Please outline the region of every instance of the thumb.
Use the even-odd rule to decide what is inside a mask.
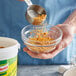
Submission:
[[[24,53],[25,52],[29,51],[29,49],[25,47],[26,48],[23,48]]]
[[[25,1],[23,0],[17,0],[20,1]]]

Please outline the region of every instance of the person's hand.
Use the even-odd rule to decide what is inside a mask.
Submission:
[[[23,0],[17,0],[20,1],[25,1]]]
[[[63,32],[63,36],[61,42],[57,45],[56,49],[51,52],[47,53],[40,53],[38,54],[30,51],[30,50],[26,48],[22,49],[30,55],[30,56],[34,58],[45,59],[53,58],[55,56],[59,53],[70,44],[73,38],[73,28],[70,26],[63,24],[65,25],[57,25],[62,31]]]

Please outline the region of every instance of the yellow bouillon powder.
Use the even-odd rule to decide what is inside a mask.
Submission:
[[[54,39],[48,36],[48,32],[39,32],[35,34],[37,35],[36,36],[29,38],[29,40],[31,44],[40,45],[48,45],[52,43],[50,43],[53,39],[54,41]]]
[[[34,22],[31,24],[36,25],[40,25],[46,18],[46,14],[42,14],[40,15],[36,16],[38,17],[34,17]]]
[[[53,40],[55,40],[48,35],[48,32],[42,32],[42,30],[36,30],[36,31],[33,31],[33,33],[35,33],[35,36],[29,38],[28,42],[31,44],[33,44],[33,45],[39,45],[43,47],[37,47],[37,46],[28,45],[28,44],[26,44],[29,49],[32,50],[33,52],[36,52],[36,53],[45,53],[45,52],[49,52],[50,50],[53,50],[55,48],[55,45],[54,46],[48,46],[48,45],[55,43]],[[45,46],[48,46],[48,47],[45,47]],[[32,34],[32,32],[31,33]],[[53,41],[53,42],[52,42]]]

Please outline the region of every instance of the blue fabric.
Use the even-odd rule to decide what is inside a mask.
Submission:
[[[23,44],[22,40],[21,39],[21,31],[23,27],[29,24],[25,18],[25,12],[27,8],[27,6],[25,2],[21,2],[17,0],[0,0],[0,36],[10,37],[13,38],[17,39],[20,43],[21,44],[21,48],[18,55],[19,60],[18,61],[19,64],[34,65],[36,65],[41,64],[39,65],[45,64],[49,65],[50,64],[67,64],[69,61],[71,56],[71,52],[75,51],[76,49],[76,35],[74,38],[71,44],[60,53],[58,55],[51,59],[47,59],[43,60],[44,59],[39,59],[31,58],[27,53],[23,52],[23,47],[26,47]],[[48,16],[47,19],[48,23],[54,25],[58,24],[63,23],[66,19],[73,11],[76,7],[76,0],[69,0],[71,1],[67,0],[33,0],[31,1],[35,4],[38,4],[45,8],[47,12]]]

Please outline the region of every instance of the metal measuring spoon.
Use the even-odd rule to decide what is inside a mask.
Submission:
[[[39,25],[45,21],[47,14],[46,16],[46,12],[44,8],[38,5],[36,5],[32,4],[31,0],[23,0],[27,3],[28,7],[25,15],[27,20],[28,20],[28,22],[34,25]],[[40,17],[44,19],[40,19],[39,15],[40,16],[42,16],[43,14],[43,17]]]

